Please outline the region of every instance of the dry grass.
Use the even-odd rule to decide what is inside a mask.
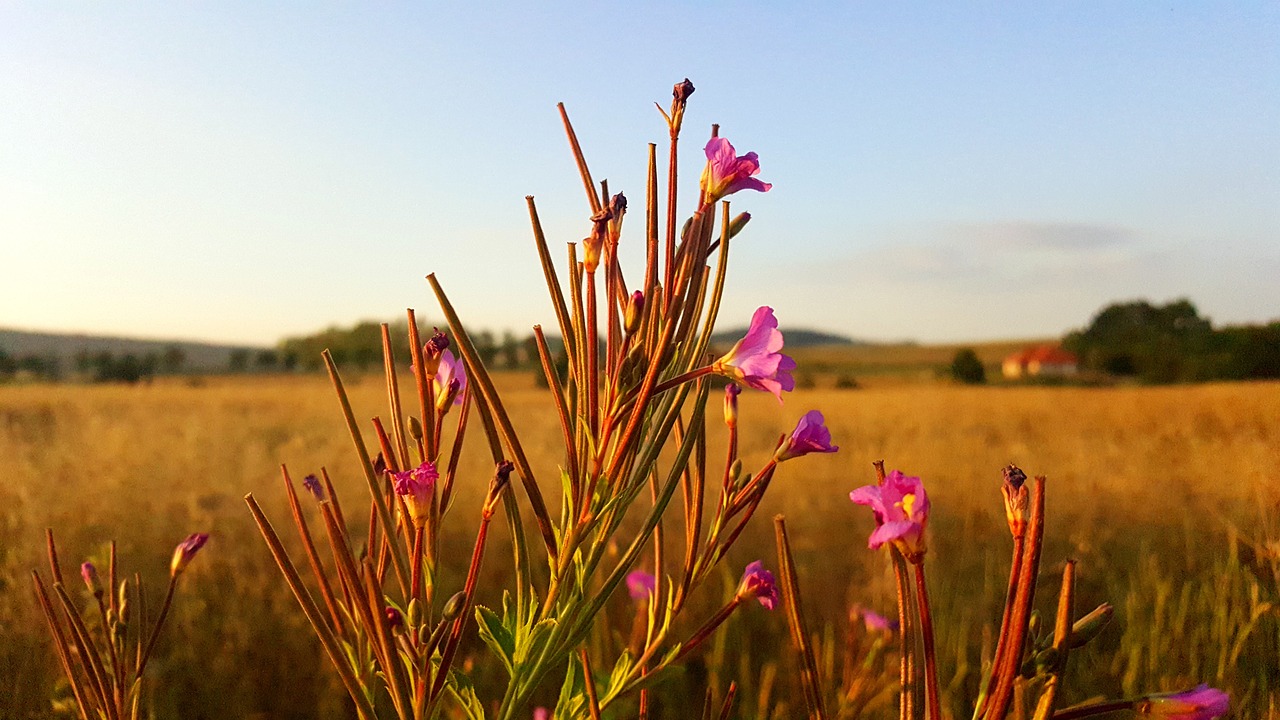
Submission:
[[[847,604],[856,601],[883,611],[890,608],[885,567],[863,544],[872,520],[846,500],[850,489],[870,481],[873,458],[926,478],[934,503],[931,542],[945,681],[953,679],[948,699],[958,707],[972,693],[983,630],[997,617],[1008,546],[998,492],[999,469],[1010,461],[1050,478],[1046,588],[1057,588],[1050,572],[1066,556],[1081,560],[1081,605],[1111,600],[1119,611],[1099,650],[1072,665],[1081,690],[1069,697],[1180,684],[1196,677],[1231,689],[1245,717],[1261,716],[1280,694],[1280,621],[1263,603],[1277,601],[1276,563],[1260,542],[1280,537],[1280,383],[1140,388],[965,388],[946,385],[871,385],[867,390],[798,390],[782,408],[765,396],[744,397],[742,442],[747,469],[765,460],[772,442],[808,408],[822,408],[842,452],[784,465],[762,510],[756,531],[736,552],[734,566],[772,555],[768,515],[786,513],[816,628],[841,628]],[[277,519],[285,517],[277,464],[285,461],[298,476],[326,465],[349,502],[362,500],[364,491],[331,389],[320,377],[295,377],[125,387],[0,387],[0,718],[46,717],[53,686],[52,652],[36,622],[26,573],[41,562],[41,530],[55,528],[68,569],[115,537],[126,569],[144,571],[157,587],[173,545],[190,531],[211,530],[214,539],[191,571],[156,669],[165,681],[156,702],[161,717],[341,717],[339,692],[276,574],[240,498],[251,490]],[[552,485],[559,437],[546,396],[521,375],[503,378],[510,410],[546,487]],[[776,695],[784,700],[791,693],[783,620],[758,614],[732,637],[751,655],[748,688],[778,669]],[[469,440],[459,505],[451,519],[464,544],[489,467],[478,435]],[[386,412],[382,384],[371,378],[350,387],[359,418]],[[904,354],[884,366],[932,362]],[[497,579],[505,556],[495,552],[489,569]]]

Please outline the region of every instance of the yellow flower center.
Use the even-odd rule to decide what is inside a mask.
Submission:
[[[898,507],[902,509],[907,519],[911,519],[916,498],[914,494],[907,494],[903,496],[902,500],[895,504]]]

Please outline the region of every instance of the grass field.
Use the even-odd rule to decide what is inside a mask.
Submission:
[[[874,382],[859,390],[797,390],[781,408],[770,397],[743,396],[743,449],[747,464],[765,461],[775,439],[809,408],[823,409],[840,452],[788,464],[779,472],[751,535],[735,548],[732,568],[759,558],[776,567],[769,516],[783,512],[790,525],[811,627],[827,643],[823,668],[835,675],[851,604],[890,614],[892,583],[884,557],[865,548],[871,515],[848,501],[849,490],[872,481],[871,460],[924,477],[931,495],[930,563],[946,706],[960,718],[977,685],[984,643],[999,622],[1009,542],[999,495],[1000,468],[1011,462],[1048,477],[1048,523],[1040,606],[1048,610],[1063,559],[1079,559],[1081,608],[1112,601],[1117,617],[1095,648],[1073,657],[1068,700],[1209,682],[1232,692],[1236,718],[1278,717],[1280,682],[1280,383],[1144,388],[959,387],[938,383]],[[297,477],[326,465],[348,504],[365,503],[365,493],[331,388],[319,377],[262,378],[138,386],[0,386],[0,720],[53,717],[49,699],[58,693],[54,657],[32,599],[29,570],[43,568],[43,528],[55,529],[67,573],[84,558],[102,558],[107,540],[117,539],[123,567],[161,588],[173,545],[191,531],[210,531],[213,539],[187,575],[156,662],[153,703],[160,718],[346,718],[341,690],[267,553],[240,497],[251,490],[274,519],[286,518],[278,466],[285,461]],[[704,655],[710,684],[742,680],[738,717],[798,717],[795,664],[782,616],[753,608]],[[549,479],[557,463],[558,432],[548,398],[524,376],[503,377],[509,408],[536,466]],[[447,564],[463,572],[481,493],[491,469],[478,434],[468,444]],[[349,383],[358,418],[385,414],[385,395],[379,378]],[[499,550],[487,556],[486,576],[499,578],[509,557]],[[626,633],[629,608],[624,597],[612,612]],[[719,603],[718,588],[703,588],[707,609]],[[484,647],[471,641],[463,648],[483,664]],[[875,711],[888,718],[891,702]]]

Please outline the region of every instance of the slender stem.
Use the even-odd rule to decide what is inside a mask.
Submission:
[[[1052,714],[1061,689],[1070,647],[1074,610],[1075,560],[1068,560],[1064,568],[1055,623],[1053,647],[1056,655],[1035,711],[1034,720],[1049,720]]]
[[[917,709],[915,705],[916,686],[918,682],[915,660],[916,639],[914,617],[910,611],[911,600],[908,588],[909,583],[905,558],[897,548],[891,546],[890,551],[895,577],[901,645],[900,660],[900,720],[913,720],[916,716]]]
[[[1072,707],[1057,712],[1052,715],[1052,720],[1074,720],[1127,710],[1133,710],[1146,698],[1137,698]]]
[[[672,663],[678,662],[699,646],[704,641],[726,620],[730,617],[737,608],[742,604],[742,599],[736,594],[726,605],[721,608],[698,629],[690,637],[682,646],[677,655],[673,658]]]
[[[1018,589],[1009,630],[1010,634],[1007,654],[1000,669],[1000,676],[985,717],[995,720],[1004,720],[1012,697],[1014,681],[1018,674],[1023,655],[1038,574],[1044,522],[1044,476],[1037,476],[1032,491],[1030,520],[1028,524],[1028,534],[1018,581]]]
[[[171,576],[158,618],[153,628],[138,665],[135,675],[141,677],[157,640],[168,613],[176,587],[177,574]]]
[[[804,678],[804,686],[812,720],[825,720],[826,715],[817,664],[803,613],[796,571],[783,515],[776,515],[774,521],[782,587],[782,598],[786,607],[788,623],[793,642],[801,655]]]
[[[926,700],[929,720],[942,720],[938,685],[932,617],[924,570],[923,559],[914,563],[917,597],[924,656]]]
[[[988,679],[975,707],[974,718],[981,717],[989,698],[995,690],[1008,648],[1008,639],[1012,610],[1015,603],[1025,539],[1024,535],[1013,536],[1013,545],[1010,571],[1000,629]]]
[[[579,651],[579,656],[582,664],[584,676],[584,682],[588,698],[588,709],[591,720],[601,720],[601,710],[587,650],[584,646]]]

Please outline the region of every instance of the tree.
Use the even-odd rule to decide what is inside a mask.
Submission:
[[[974,348],[960,348],[955,354],[950,367],[950,372],[956,381],[966,384],[982,384],[986,382],[985,369]]]
[[[228,370],[233,373],[240,373],[245,372],[248,368],[250,357],[250,350],[245,348],[238,348],[231,351],[228,357]]]

